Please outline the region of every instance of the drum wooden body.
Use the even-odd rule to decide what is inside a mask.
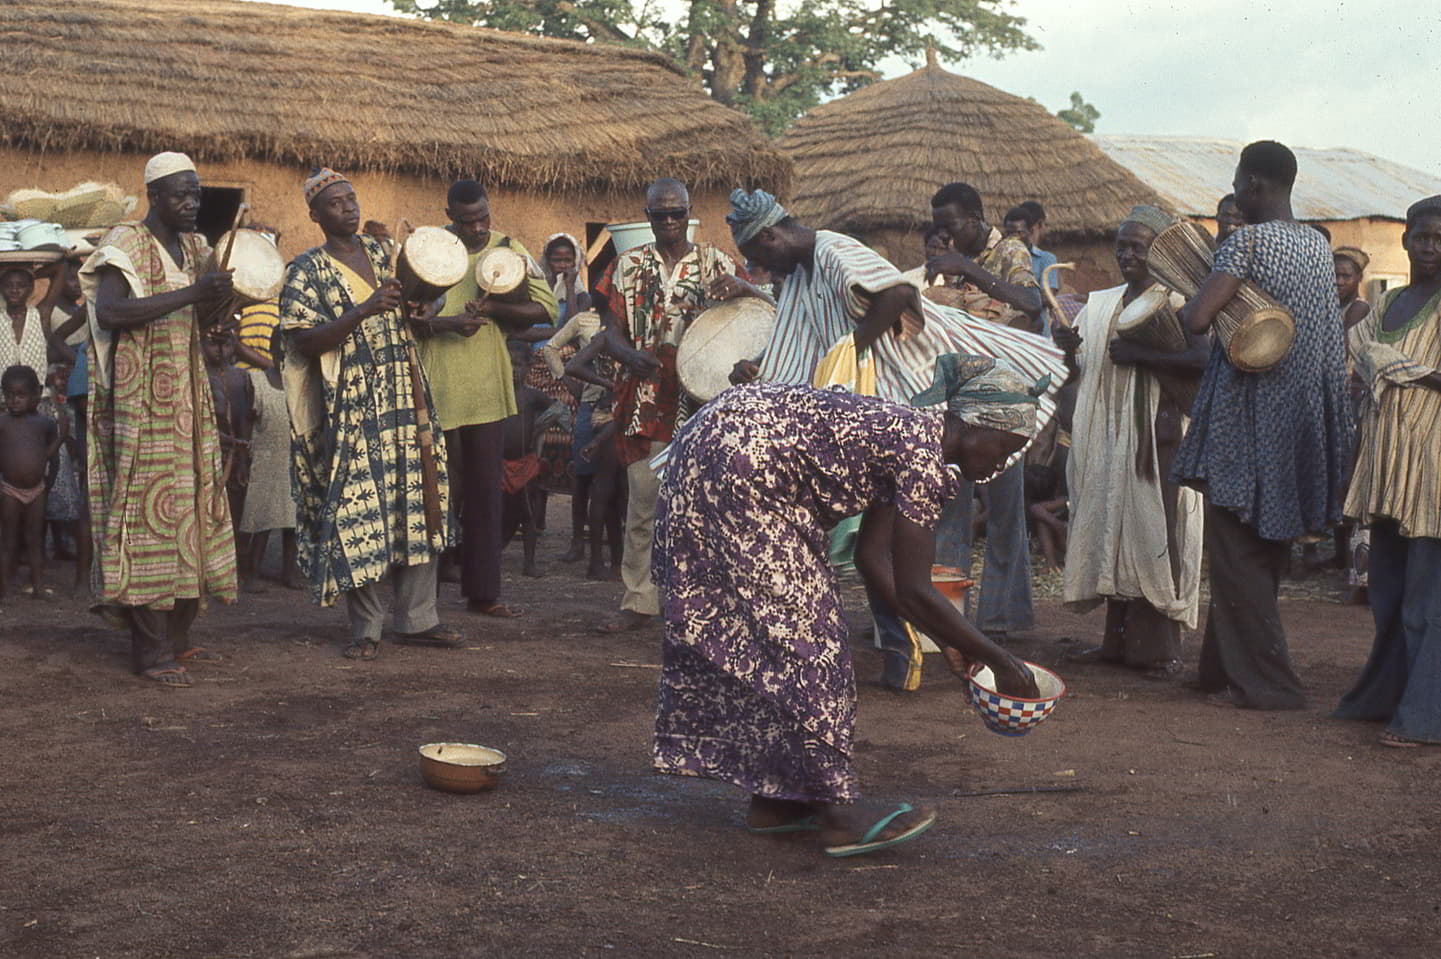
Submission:
[[[230,249],[228,267],[233,272],[233,290],[242,305],[265,302],[277,298],[284,283],[285,261],[273,242],[265,235],[253,230],[241,229],[233,232],[234,242],[231,246],[231,232],[221,236],[215,245],[210,269],[217,271],[227,249]]]
[[[468,256],[463,242],[451,232],[442,228],[425,226],[416,229],[405,240],[396,262],[395,275],[401,286],[404,301],[426,303],[439,299],[464,278],[469,265]]]
[[[1289,349],[1295,333],[1294,319],[1285,308],[1250,281],[1244,281],[1236,295],[1218,312],[1213,325],[1233,366],[1245,372],[1265,372],[1279,363]],[[1152,244],[1149,256],[1150,272],[1164,284],[1188,299],[1193,298],[1212,269],[1214,244],[1206,232],[1190,221],[1181,221],[1163,231]]]
[[[1152,287],[1125,307],[1117,319],[1115,330],[1117,337],[1128,340],[1158,351],[1175,353],[1184,351],[1187,346],[1187,337],[1175,309],[1180,305],[1180,296],[1162,287]],[[1186,412],[1192,407],[1200,379],[1189,379],[1148,370],[1148,374],[1154,376],[1167,396]]]
[[[775,323],[775,308],[765,300],[748,296],[724,302],[702,312],[688,327],[677,349],[677,372],[682,386],[693,396],[702,401],[708,401],[730,387],[729,377],[736,363],[742,360],[755,360],[768,348]]]

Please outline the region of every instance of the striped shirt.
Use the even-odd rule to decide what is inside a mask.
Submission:
[[[817,231],[812,266],[800,266],[785,281],[778,303],[775,330],[761,365],[761,380],[789,384],[809,384],[816,365],[834,344],[853,333],[864,315],[871,296],[907,282],[897,268],[857,240],[831,231]],[[936,357],[952,352],[1003,358],[1033,380],[1049,375],[1052,384],[1039,401],[1038,434],[1055,412],[1055,394],[1067,377],[1061,350],[1044,337],[983,320],[918,296],[901,317],[901,329],[882,336],[870,349],[877,372],[877,396],[903,404],[932,384]]]
[[[278,300],[271,300],[247,306],[241,310],[238,337],[241,344],[265,356],[270,357],[272,333],[279,322],[279,311]],[[242,370],[254,370],[260,368],[242,359],[237,359],[235,365]]]
[[[1357,371],[1366,381],[1370,391],[1363,408],[1356,464],[1344,513],[1366,524],[1385,517],[1397,521],[1401,536],[1441,538],[1441,426],[1441,391],[1417,384],[1417,380],[1441,371],[1441,294],[1431,300],[1400,328],[1391,332],[1381,328],[1381,317],[1404,287],[1390,292],[1353,331],[1352,342],[1357,344]]]

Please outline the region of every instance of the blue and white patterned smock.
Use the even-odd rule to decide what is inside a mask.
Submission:
[[[1262,373],[1241,372],[1230,362],[1217,338],[1191,414],[1191,425],[1178,450],[1172,475],[1173,481],[1202,490],[1210,504],[1232,510],[1263,539],[1280,541],[1320,530],[1341,520],[1350,420],[1347,404],[1344,338],[1331,251],[1320,232],[1294,221],[1275,220],[1236,229],[1217,251],[1213,269],[1254,283],[1286,307],[1296,321],[1296,335],[1289,352],[1275,368]]]

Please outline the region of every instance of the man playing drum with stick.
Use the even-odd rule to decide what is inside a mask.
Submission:
[[[1199,381],[1209,353],[1208,337],[1184,332],[1171,309],[1170,293],[1152,277],[1147,263],[1152,242],[1175,218],[1152,206],[1136,206],[1117,231],[1114,253],[1124,284],[1092,293],[1072,327],[1057,325],[1051,334],[1079,372],[1068,469],[1070,520],[1064,575],[1066,607],[1082,614],[1105,602],[1106,616],[1102,643],[1068,657],[1075,661],[1101,661],[1141,670],[1148,678],[1165,679],[1181,673],[1181,627],[1197,627],[1203,527],[1199,494],[1169,482],[1170,469],[1190,405],[1172,391],[1171,384]],[[1141,323],[1163,328],[1142,342],[1126,334],[1133,310]]]
[[[1293,219],[1290,196],[1297,171],[1295,155],[1280,143],[1262,140],[1243,149],[1234,175],[1234,198],[1248,224],[1235,230],[1216,251],[1212,271],[1180,315],[1192,333],[1205,333],[1247,280],[1287,308],[1295,322],[1295,335],[1287,354],[1272,369],[1257,373],[1238,370],[1217,336],[1193,409],[1191,425],[1177,452],[1172,479],[1201,491],[1206,499],[1205,536],[1210,562],[1211,597],[1199,669],[1200,686],[1215,704],[1261,709],[1303,709],[1306,695],[1292,667],[1277,603],[1280,579],[1289,562],[1291,539],[1339,523],[1345,487],[1349,430],[1343,336],[1331,249],[1319,233]]]
[[[379,587],[388,579],[394,592],[394,641],[416,645],[456,646],[464,634],[439,623],[436,607],[437,557],[445,545],[444,509],[448,493],[445,444],[435,435],[432,453],[421,441],[432,414],[428,388],[414,359],[414,341],[402,315],[402,293],[385,246],[372,237],[359,235],[359,205],[351,181],[330,169],[316,170],[302,188],[312,219],[325,234],[325,243],[298,256],[289,266],[279,305],[286,352],[282,365],[292,420],[299,561],[317,603],[328,606],[344,595],[350,627],[346,657],[368,660],[378,656],[384,613]],[[412,315],[424,320],[424,307],[411,305]]]
[[[81,271],[81,285],[90,304],[88,474],[95,553],[91,579],[97,610],[115,612],[131,631],[132,666],[136,674],[172,688],[192,685],[185,664],[219,662],[219,655],[191,644],[188,634],[204,596],[233,601],[236,594],[236,558],[211,394],[199,347],[202,323],[216,317],[230,301],[233,286],[228,272],[202,272],[212,251],[195,226],[202,193],[195,166],[183,153],[161,153],[150,159],[144,173],[150,209],[143,221],[122,224],[109,231]]]

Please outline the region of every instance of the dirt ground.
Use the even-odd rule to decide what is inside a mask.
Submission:
[[[231,661],[196,673],[196,687],[172,692],[129,677],[125,641],[69,599],[48,603],[13,597],[0,607],[0,724],[6,735],[0,798],[0,957],[28,957],[895,956],[1075,957],[1432,956],[1441,922],[1437,785],[1441,750],[1391,750],[1377,746],[1378,727],[1326,718],[1369,649],[1368,611],[1336,604],[1329,583],[1294,590],[1282,607],[1295,658],[1313,696],[1309,711],[1271,715],[1209,707],[1194,692],[1105,667],[1058,665],[1071,690],[1049,722],[1022,740],[991,735],[963,701],[957,684],[932,656],[921,692],[901,697],[874,687],[879,655],[857,641],[859,767],[870,797],[935,804],[941,822],[917,842],[871,856],[829,861],[808,838],[753,838],[741,828],[742,795],[721,784],[653,775],[648,763],[659,633],[601,638],[589,629],[619,599],[618,585],[590,583],[556,558],[566,545],[562,498],[540,547],[545,579],[520,579],[517,551],[507,556],[507,598],[527,606],[526,617],[506,623],[466,615],[453,585],[443,588],[444,616],[474,631],[468,647],[444,652],[387,645],[377,662],[357,665],[339,657],[343,617],[279,588],[206,613],[197,634]],[[416,747],[431,740],[481,742],[509,753],[507,781],[491,794],[459,797],[426,789],[417,775]],[[1015,645],[1028,659],[1055,665],[1074,642],[1096,640],[1102,613],[1076,618],[1050,598],[1039,602],[1039,627]],[[1029,787],[1072,790],[968,798],[957,793]],[[854,623],[863,623],[859,589],[846,585]]]

